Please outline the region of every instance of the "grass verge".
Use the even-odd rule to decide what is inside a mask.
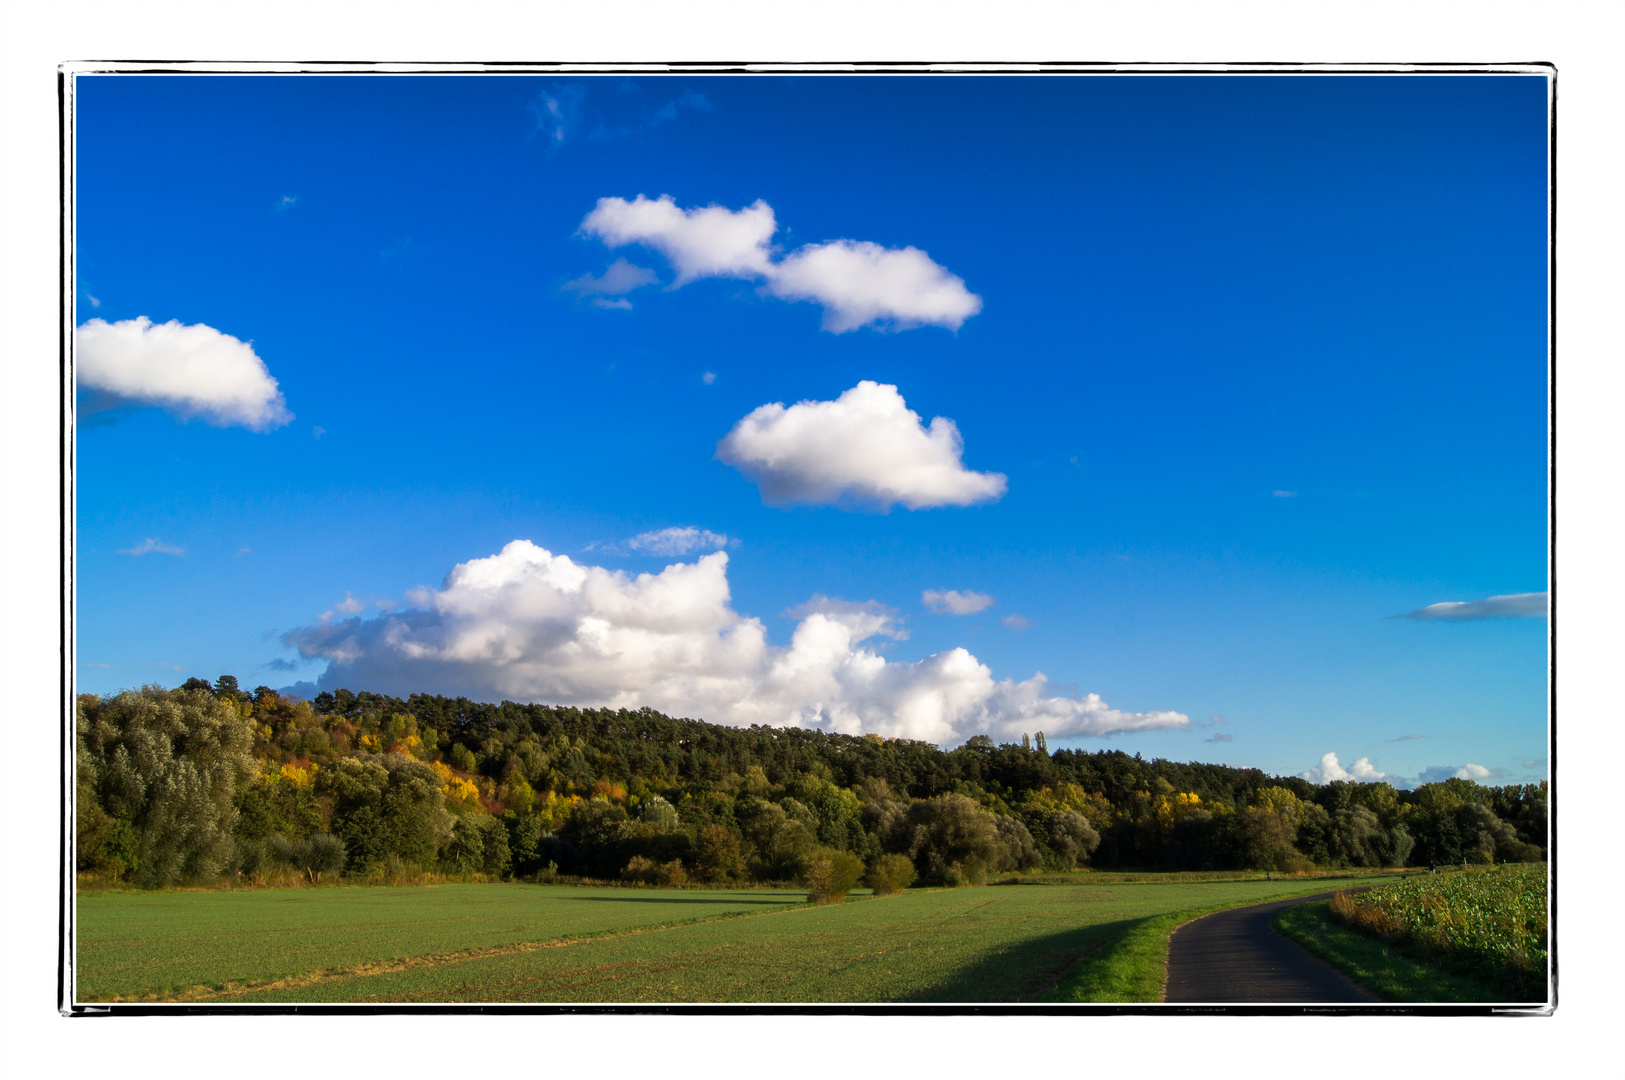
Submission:
[[[1387,1001],[1407,1003],[1483,1003],[1504,1001],[1504,996],[1469,979],[1445,971],[1435,965],[1409,956],[1396,948],[1343,927],[1332,921],[1328,901],[1318,901],[1289,907],[1276,916],[1273,924],[1279,932]]]

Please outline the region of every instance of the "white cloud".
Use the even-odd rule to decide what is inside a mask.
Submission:
[[[726,535],[690,526],[686,527],[673,527],[643,533],[628,539],[623,543],[630,551],[659,556],[678,556],[700,551],[714,551],[738,545],[739,541]]]
[[[970,590],[962,592],[955,590],[932,590],[922,592],[922,602],[933,611],[940,614],[963,615],[973,614],[984,610],[996,602],[993,596]]]
[[[1405,617],[1415,619],[1439,619],[1455,621],[1477,620],[1501,617],[1539,617],[1548,614],[1548,593],[1536,592],[1495,596],[1483,600],[1468,602],[1441,602],[1405,614]]]
[[[199,417],[216,426],[240,425],[261,432],[292,421],[278,386],[249,344],[202,324],[184,325],[175,320],[154,326],[145,316],[110,324],[96,317],[76,329],[75,363],[79,386],[131,401],[157,405],[184,419]]]
[[[702,382],[706,385],[711,385],[715,383],[717,377],[715,372],[709,371],[705,371],[702,376]]]
[[[1293,491],[1279,489],[1273,491],[1272,496],[1280,498],[1291,498],[1296,497],[1297,493]]]
[[[1007,490],[1004,474],[970,472],[961,464],[962,440],[954,421],[938,416],[925,428],[918,414],[909,409],[896,387],[865,380],[832,401],[804,401],[787,408],[781,403],[764,404],[745,417],[718,443],[717,456],[759,485],[764,503],[771,505],[830,505],[887,511],[898,502],[910,509],[943,506],[963,506],[999,499]]]
[[[306,658],[331,661],[321,684],[402,694],[420,690],[481,698],[629,708],[649,706],[670,714],[736,725],[758,723],[913,738],[950,746],[978,732],[1010,739],[1037,728],[1058,737],[1189,726],[1188,716],[1173,712],[1126,712],[1110,708],[1097,697],[1049,697],[1042,672],[1022,682],[994,680],[989,669],[961,647],[910,662],[892,662],[864,643],[875,636],[900,634],[894,615],[882,606],[816,598],[796,612],[800,620],[787,647],[771,645],[761,621],[732,610],[725,551],[636,576],[574,562],[519,539],[492,556],[457,565],[438,589],[418,590],[419,610],[306,627],[283,638]]]
[[[590,301],[594,307],[612,310],[631,310],[633,306],[630,301],[623,297],[614,299],[608,299],[601,297],[595,297]]]
[[[763,292],[781,299],[819,303],[824,309],[823,328],[838,334],[872,324],[899,330],[933,324],[955,330],[982,309],[981,297],[969,292],[962,280],[915,247],[887,248],[873,242],[844,239],[806,245],[776,261],[772,238],[778,228],[772,208],[762,200],[736,212],[717,205],[683,210],[668,194],[652,201],[641,194],[630,202],[618,197],[602,198],[581,223],[580,232],[600,239],[612,248],[638,243],[663,253],[677,271],[674,288],[705,277],[725,277],[764,281]]]
[[[1029,629],[1036,625],[1034,621],[1018,613],[1013,613],[998,619],[999,624],[1011,630],[1019,632]]]
[[[619,296],[655,282],[658,276],[651,270],[631,264],[624,259],[617,259],[598,277],[588,274],[562,285],[564,290],[577,292],[584,296]]]
[[[1462,766],[1433,766],[1421,771],[1417,779],[1418,785],[1442,782],[1453,778],[1478,782],[1498,778],[1504,774],[1502,770],[1488,768],[1478,764],[1468,763]]]
[[[1210,743],[1228,743],[1233,741],[1233,737],[1227,733],[1217,733],[1204,741]]]
[[[176,556],[184,555],[184,549],[174,545],[166,544],[155,538],[146,538],[142,543],[129,549],[118,549],[118,553],[139,557],[153,553],[158,553]]]
[[[1337,755],[1332,751],[1322,756],[1319,766],[1298,774],[1303,778],[1318,785],[1324,785],[1336,781],[1346,781],[1366,783],[1393,780],[1390,775],[1377,770],[1367,757],[1358,758],[1346,769],[1339,764]]]
[[[669,260],[677,272],[674,288],[704,277],[760,278],[771,274],[769,241],[777,227],[772,209],[763,200],[736,212],[715,205],[687,210],[679,209],[669,195],[651,201],[640,194],[632,203],[618,197],[602,198],[582,222],[580,232],[597,237],[612,248],[639,243],[657,250]]]
[[[888,249],[871,242],[841,240],[803,247],[778,263],[766,290],[783,299],[811,301],[824,306],[823,328],[839,334],[872,323],[890,323],[896,330],[931,324],[956,330],[982,307],[981,299],[967,290],[963,282],[916,248]]]

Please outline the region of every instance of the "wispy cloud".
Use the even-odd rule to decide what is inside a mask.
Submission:
[[[922,603],[933,612],[959,616],[977,613],[993,605],[996,600],[993,596],[971,590],[947,590],[927,589],[922,594]]]
[[[1228,743],[1232,741],[1232,736],[1227,733],[1218,733],[1204,740],[1204,742],[1211,743]]]
[[[554,149],[579,141],[598,142],[630,138],[676,121],[685,113],[711,112],[713,106],[703,93],[688,90],[654,105],[646,100],[638,83],[628,79],[611,92],[589,92],[587,86],[575,83],[555,84],[532,100],[527,107],[533,118],[536,129]]]
[[[1408,734],[1401,736],[1382,740],[1386,743],[1399,743],[1424,739],[1425,736],[1418,734]]]
[[[595,307],[630,310],[632,303],[624,298],[624,294],[654,283],[659,278],[652,270],[632,264],[623,258],[618,258],[599,277],[588,274],[566,283],[562,288],[567,291],[576,292],[581,297],[590,299]]]
[[[1272,491],[1272,496],[1279,498],[1293,498],[1298,495],[1295,491],[1279,489]]]
[[[293,195],[283,195],[275,205],[275,209],[279,212],[284,212],[296,206],[299,201],[298,197]]]
[[[101,300],[94,295],[86,294],[87,299],[93,308],[99,308],[102,304]]]
[[[1000,625],[1013,631],[1019,632],[1027,630],[1036,625],[1034,621],[1018,613],[1012,613],[1002,617],[998,621]]]
[[[176,556],[181,556],[185,554],[184,549],[178,546],[166,544],[155,538],[147,538],[140,544],[128,549],[118,549],[118,553],[139,557],[155,553]]]
[[[702,376],[702,382],[706,385],[711,385],[715,383],[717,376],[715,372],[711,371],[705,371]]]
[[[351,591],[346,590],[344,599],[334,604],[331,608],[317,616],[318,622],[325,625],[337,615],[357,615],[370,608],[375,608],[380,611],[389,611],[400,605],[393,599],[370,596],[363,598],[355,597]]]
[[[708,552],[739,546],[740,541],[727,535],[695,527],[671,527],[639,534],[624,541],[625,547],[632,552],[661,556],[679,556],[701,551]]]
[[[1436,603],[1414,611],[1403,613],[1403,617],[1413,619],[1433,619],[1451,621],[1467,621],[1509,617],[1544,617],[1548,610],[1548,592],[1535,592],[1494,596],[1479,601]]]
[[[648,531],[616,542],[593,541],[581,550],[609,556],[646,555],[664,557],[715,551],[738,547],[742,544],[738,538],[693,526],[680,526]]]
[[[111,667],[108,663],[98,662],[93,663],[81,663],[77,666],[87,669],[107,669]]]

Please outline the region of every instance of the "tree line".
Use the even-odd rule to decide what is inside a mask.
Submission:
[[[924,742],[759,726],[739,729],[642,710],[584,709],[415,694],[406,699],[341,689],[305,702],[223,676],[170,690],[155,686],[77,699],[76,834],[79,871],[155,887],[233,874],[253,880],[278,867],[307,877],[388,875],[409,871],[551,880],[560,875],[665,884],[799,881],[817,895],[838,896],[862,879],[883,892],[921,883],[979,883],[992,874],[1072,869],[1275,870],[1541,860],[1547,840],[1548,784],[1489,787],[1455,779],[1402,792],[1385,783],[1311,783],[1228,766],[1143,759],[1116,751],[1049,750],[1042,732],[1007,745],[979,735],[951,752]]]

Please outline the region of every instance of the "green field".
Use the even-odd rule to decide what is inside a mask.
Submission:
[[[80,1001],[351,1002],[1014,1002],[1039,1000],[1064,974],[1073,979],[1124,934],[1159,916],[1251,903],[1357,883],[1349,879],[1116,881],[1096,884],[1082,875],[1073,883],[912,891],[886,898],[856,896],[841,906],[811,907],[791,890],[651,890],[510,884],[91,895],[79,898],[77,987]]]

